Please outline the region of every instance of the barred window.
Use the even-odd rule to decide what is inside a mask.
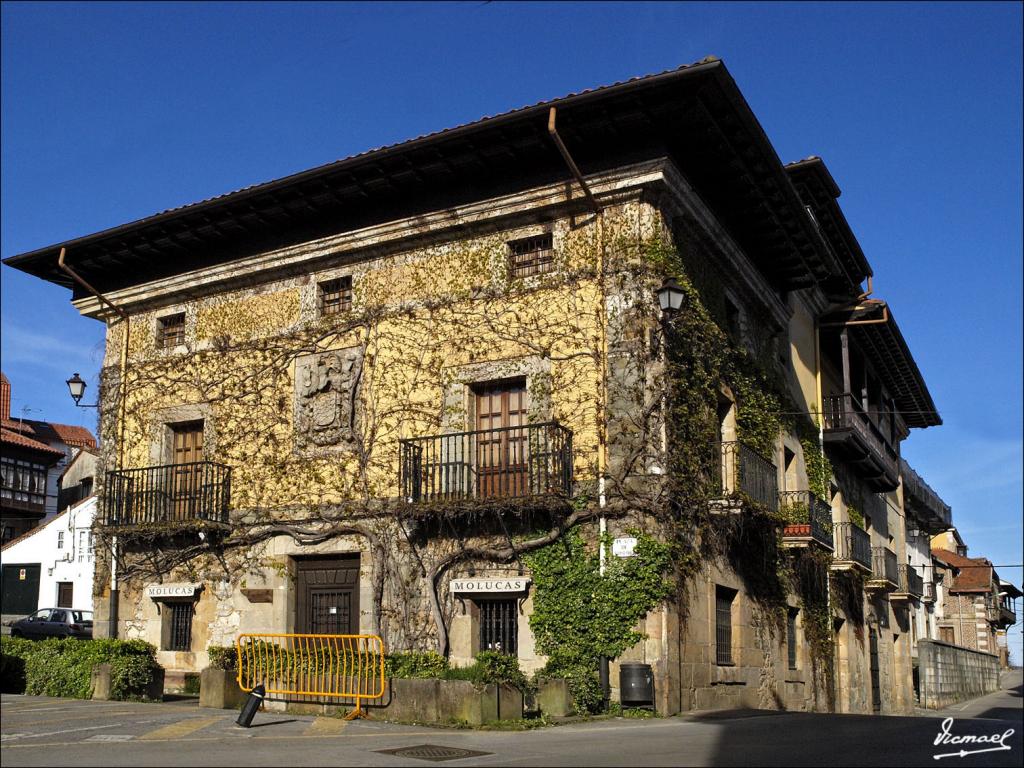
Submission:
[[[191,645],[192,620],[194,609],[194,602],[167,602],[163,604],[163,609],[168,612],[169,631],[165,650],[178,651],[190,651]]]
[[[496,651],[517,656],[518,615],[518,601],[514,599],[508,600],[478,600],[480,629],[480,650]]]
[[[346,276],[319,283],[321,315],[339,314],[350,310],[352,303],[352,276]]]
[[[176,313],[159,319],[159,325],[158,344],[160,348],[169,349],[185,343],[185,313]]]
[[[732,646],[732,607],[736,592],[730,589],[722,587],[716,587],[716,660],[719,665],[733,665]]]
[[[515,240],[508,243],[510,254],[510,270],[512,278],[521,278],[552,271],[554,264],[552,238],[550,232],[541,235]]]
[[[797,619],[798,611],[795,609],[790,609],[788,613],[787,628],[787,649],[788,665],[790,669],[797,669]]]

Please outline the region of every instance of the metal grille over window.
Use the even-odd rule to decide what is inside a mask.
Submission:
[[[347,276],[320,283],[321,314],[325,315],[338,314],[350,310],[352,303],[352,276]]]
[[[166,349],[181,345],[185,343],[185,317],[184,313],[179,313],[159,319],[160,327],[159,339],[161,347]]]
[[[550,233],[539,235],[509,242],[511,274],[513,278],[522,278],[551,271],[554,265],[552,242],[552,237]]]
[[[729,665],[733,664],[732,651],[732,604],[735,593],[731,590],[718,587],[716,591],[716,660],[718,665]]]
[[[787,645],[788,665],[790,669],[797,669],[797,639],[796,635],[797,623],[797,610],[790,610],[788,613],[787,636]]]
[[[518,615],[518,602],[514,599],[508,600],[497,600],[479,601],[480,637],[480,650],[496,651],[513,655],[517,655]]]
[[[167,650],[178,651],[189,651],[191,646],[191,634],[194,605],[191,601],[180,603],[166,603],[166,608],[170,610],[170,636]]]

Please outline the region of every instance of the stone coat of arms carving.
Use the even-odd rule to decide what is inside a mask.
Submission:
[[[362,362],[360,349],[350,348],[309,355],[297,359],[295,369],[295,439],[297,448],[321,446],[344,446],[353,442],[357,411],[356,402]]]

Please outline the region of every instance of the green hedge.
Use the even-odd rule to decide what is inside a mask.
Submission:
[[[206,648],[209,658],[209,665],[211,668],[229,671],[237,671],[237,650],[235,646],[219,646],[211,645]]]
[[[89,698],[91,694],[91,672],[96,664],[109,663],[111,667],[111,697],[120,700],[143,698],[159,667],[155,659],[155,647],[140,640],[125,641],[108,639],[88,640],[66,639],[52,639],[34,641],[18,638],[3,638],[0,644],[0,687],[6,692],[59,697]]]
[[[450,667],[448,659],[434,652],[405,651],[388,654],[385,658],[385,676],[389,678],[407,678],[457,680],[469,681],[480,686],[490,684],[509,684],[524,692],[532,688],[526,676],[522,671],[517,657],[493,651],[485,651],[478,654],[473,664],[466,667]]]

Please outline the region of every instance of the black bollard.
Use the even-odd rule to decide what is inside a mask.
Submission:
[[[245,703],[236,722],[239,726],[248,728],[261,705],[265,696],[265,689],[263,685],[259,684],[253,689]]]

